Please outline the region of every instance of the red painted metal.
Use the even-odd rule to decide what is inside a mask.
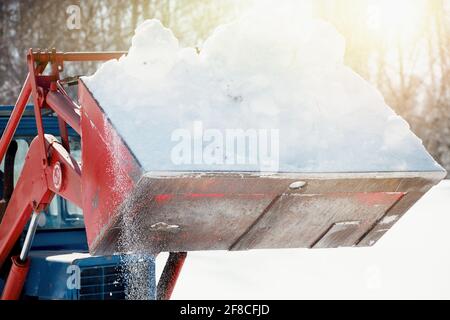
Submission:
[[[169,300],[173,292],[185,261],[187,254],[186,252],[178,252],[176,253],[170,253],[170,254],[163,271],[157,287],[157,300]]]
[[[81,135],[81,131],[80,120],[81,115],[79,107],[77,107],[71,99],[59,91],[49,92],[46,97],[46,101],[48,105],[52,110],[56,112],[58,116],[74,129],[77,133]]]
[[[44,99],[43,94],[44,96],[43,88],[38,87],[37,80],[38,75],[36,74],[35,69],[36,68],[34,59],[30,48],[27,58],[29,72],[31,83],[32,97],[34,105],[34,109],[36,124],[41,152],[41,163],[44,168],[47,166],[47,157],[44,136],[44,131],[42,118],[41,113],[41,109],[43,105]]]
[[[19,300],[27,275],[30,267],[30,260],[28,259],[24,262],[20,261],[19,256],[13,256],[12,259],[12,266],[10,271],[2,293],[1,300]]]
[[[26,224],[30,218],[34,207],[44,203],[49,203],[54,194],[47,188],[45,177],[42,173],[40,147],[39,139],[35,138],[31,145],[21,174],[4,215],[0,228],[0,266],[3,264],[17,240],[20,236]]]
[[[48,189],[54,193],[59,195],[68,200],[79,207],[82,207],[82,201],[81,178],[82,174],[80,165],[70,154],[58,140],[50,135],[45,135],[46,143],[49,156],[49,166],[44,170]],[[61,178],[61,182],[57,186],[55,179],[55,170],[60,170]]]
[[[12,112],[8,122],[4,130],[4,133],[0,141],[0,162],[4,157],[9,145],[14,135],[24,111],[25,111],[26,105],[31,94],[31,85],[30,76],[28,75],[25,82],[15,106]]]
[[[66,121],[59,115],[57,111],[56,112],[58,115],[58,124],[62,143],[65,149],[70,152],[70,148],[69,137],[68,129]],[[66,97],[72,102],[72,101],[66,92],[64,87],[61,82],[62,81],[58,81],[57,84],[57,89]],[[75,105],[75,103],[72,104],[74,105],[70,105],[70,108],[73,108],[73,112],[77,114],[77,120],[78,120],[77,124],[79,127],[80,121],[80,113],[79,106]],[[77,133],[81,134],[80,132]]]
[[[79,107],[70,99],[59,81],[59,73],[63,68],[63,61],[100,61],[118,58],[127,52],[83,53],[63,53],[54,51],[36,52],[30,49],[27,58],[29,73],[14,109],[0,141],[0,161],[3,159],[23,114],[30,95],[33,99],[38,136],[31,143],[23,169],[0,224],[0,267],[4,263],[21,234],[33,211],[42,211],[51,201],[54,195],[58,194],[77,205],[83,207],[81,167],[70,155],[66,126],[70,126],[83,137],[81,129],[81,116]],[[22,265],[15,257],[12,269],[2,296],[7,299],[17,299],[20,295],[28,267],[28,263]],[[56,138],[45,134],[42,120],[41,109],[50,107],[58,116],[63,144],[59,143]],[[85,125],[85,138],[92,136],[88,141],[98,139],[107,147],[114,134],[114,130],[106,122],[99,135],[94,127]],[[100,195],[101,199],[100,208],[114,208],[123,200],[124,194],[120,192],[113,193],[114,197],[101,191]],[[108,183],[105,189],[110,190],[120,174],[116,172],[106,174],[104,170],[100,170],[103,174],[100,179],[95,178],[91,180]],[[94,157],[93,163],[99,161],[95,144],[89,144],[91,155],[87,158]],[[41,75],[49,62],[52,66],[50,75]],[[128,167],[120,165],[123,175],[131,172]],[[97,173],[86,170],[89,175],[85,175],[85,182]],[[89,218],[88,214],[87,224],[96,225],[94,217]],[[127,150],[122,141],[122,149]],[[131,163],[133,167],[137,167],[135,163]],[[91,199],[93,204],[96,199]]]
[[[58,125],[62,144],[66,150],[70,152],[70,148],[69,135],[67,125],[65,121],[59,116],[58,117]]]
[[[129,151],[126,145],[114,129],[85,85],[80,81],[79,88],[79,101],[82,106],[81,125],[81,131],[88,134],[82,134],[82,157],[83,169],[82,182],[83,212],[86,225],[87,238],[90,250],[95,250],[99,241],[103,239],[105,230],[112,228],[117,222],[117,208],[124,202],[127,195],[131,193],[142,174],[140,167]]]
[[[4,159],[5,154],[18,126],[32,92],[32,80],[29,73],[28,73],[25,81],[17,101],[2,135],[0,142],[0,161]],[[41,63],[34,71],[35,74],[40,75],[46,67],[47,63]]]
[[[45,62],[76,62],[99,61],[105,61],[113,59],[118,59],[122,56],[127,54],[127,51],[96,52],[56,52],[54,53],[50,51],[33,51],[32,53],[34,61]]]
[[[45,135],[45,142],[46,150],[49,155],[48,167],[44,171],[41,169],[40,144],[39,138],[35,138],[31,144],[27,156],[27,160],[24,165],[21,176],[17,182],[16,186],[4,215],[0,228],[0,266],[2,265],[16,242],[29,219],[33,210],[40,211],[50,203],[55,193],[57,193],[81,207],[81,170],[78,163],[74,160],[57,140],[53,136]],[[57,162],[61,167],[63,180],[60,188],[55,187],[53,180],[53,169]]]

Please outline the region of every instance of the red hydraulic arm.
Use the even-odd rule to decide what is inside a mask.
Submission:
[[[170,254],[163,271],[159,282],[157,288],[157,300],[169,300],[173,292],[175,285],[180,274],[187,255],[187,252],[180,252],[178,253],[170,253]]]
[[[80,107],[67,95],[58,74],[63,71],[64,61],[103,61],[121,57],[127,52],[71,53],[65,53],[53,51],[34,51],[30,49],[27,56],[28,74],[22,89],[0,141],[0,161],[2,161],[8,149],[28,102],[31,96],[33,101],[38,135],[31,143],[23,169],[9,201],[0,224],[0,269],[9,257],[12,249],[22,233],[26,225],[30,221],[28,230],[20,256],[12,256],[12,266],[1,297],[3,299],[19,299],[29,267],[28,255],[37,225],[38,216],[50,203],[55,194],[59,195],[82,208],[81,175],[82,171],[79,163],[71,157],[68,141],[67,126],[72,127],[81,137],[80,116]],[[159,298],[169,298],[187,254],[171,254],[165,270],[165,280],[158,285],[160,291]],[[50,109],[58,115],[61,139],[61,143],[53,136],[45,134],[41,113],[41,109]],[[52,67],[49,75],[42,74],[49,63]]]

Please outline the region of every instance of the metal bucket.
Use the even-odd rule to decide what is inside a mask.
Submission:
[[[90,133],[82,135],[83,189],[83,205],[88,241],[91,252],[95,254],[109,254],[124,250],[120,245],[120,236],[130,221],[139,226],[141,249],[152,253],[207,250],[240,250],[282,248],[329,248],[373,245],[432,187],[446,176],[446,171],[419,172],[327,173],[320,174],[284,173],[268,176],[253,173],[169,172],[144,172],[125,142],[116,131],[99,104],[81,80],[79,86],[79,99],[82,109],[82,131]]]

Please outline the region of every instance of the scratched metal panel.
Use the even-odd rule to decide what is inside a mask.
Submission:
[[[252,228],[248,233],[244,235],[237,245],[232,250],[263,249],[276,247],[281,248],[330,248],[355,245],[367,232],[385,213],[390,207],[402,197],[403,193],[330,193],[326,194],[310,195],[294,194],[282,196],[277,202]],[[337,231],[335,224],[353,223],[358,223],[357,227],[352,229],[352,234],[345,237],[332,237],[333,232]]]
[[[146,237],[147,242],[157,244],[160,251],[216,250],[226,250],[251,226],[271,200],[270,198],[253,198],[242,195],[229,196],[225,198],[212,198],[184,196],[180,195],[174,197],[165,204],[153,204],[141,217],[140,224],[144,230],[147,230]]]
[[[423,194],[444,177],[442,172],[426,173],[325,174],[321,175],[283,174],[272,176],[261,176],[246,174],[189,173],[147,174],[141,178],[135,189],[118,211],[116,224],[105,231],[103,238],[94,249],[93,253],[102,254],[120,251],[118,245],[125,215],[134,217],[133,221],[139,228],[141,249],[153,252],[171,251],[226,250],[244,250],[266,248],[328,248],[373,245]],[[291,189],[292,184],[299,181],[305,182],[303,187]]]
[[[361,227],[361,221],[347,221],[345,222],[338,222],[333,224],[320,238],[312,247],[315,248],[329,248],[337,245],[343,247],[353,246],[357,243],[361,236],[358,231]]]

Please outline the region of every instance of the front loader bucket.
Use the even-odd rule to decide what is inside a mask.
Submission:
[[[101,107],[81,80],[78,94],[82,111],[82,175],[83,205],[88,241],[92,254],[109,254],[126,250],[121,244],[121,238],[131,223],[138,225],[140,248],[153,253],[207,250],[240,250],[278,248],[330,248],[374,245],[403,215],[407,210],[447,174],[444,170],[421,172],[307,173],[296,172],[275,174],[267,176],[256,173],[234,172],[145,172],[126,143],[115,129]]]

